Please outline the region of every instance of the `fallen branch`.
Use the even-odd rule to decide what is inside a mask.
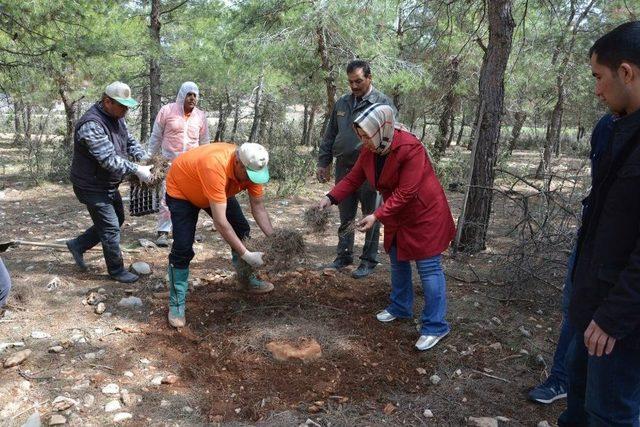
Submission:
[[[45,242],[38,242],[19,240],[14,240],[6,242],[0,243],[0,252],[6,251],[9,247],[26,246],[45,247],[52,248],[68,250],[67,246],[64,244]],[[141,251],[134,249],[120,248],[122,252],[134,253],[138,253]],[[95,247],[88,250],[89,251],[98,251],[102,252],[102,248]]]
[[[473,372],[483,375],[490,378],[502,381],[508,383],[510,383],[510,381],[506,379],[492,375],[489,374],[478,370],[472,369]]]

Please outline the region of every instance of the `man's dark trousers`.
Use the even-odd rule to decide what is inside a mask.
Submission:
[[[181,269],[187,269],[195,254],[193,250],[193,245],[198,218],[199,213],[202,208],[196,206],[186,200],[174,198],[167,194],[166,199],[167,205],[170,211],[173,230],[173,242],[169,258],[169,262],[174,268]],[[250,227],[236,198],[231,196],[227,201],[226,217],[238,237],[243,240],[249,236],[250,231]],[[211,209],[206,207],[205,211],[211,216]]]
[[[379,204],[379,197],[377,192],[372,188],[368,182],[365,182],[358,190],[347,197],[338,205],[341,225],[338,230],[338,235],[339,239],[337,249],[337,258],[348,263],[353,263],[354,236],[354,232],[344,232],[355,221],[358,208],[358,201],[361,204],[363,217],[373,213]],[[376,221],[373,226],[365,233],[365,241],[361,258],[362,263],[366,263],[370,266],[375,266],[378,262],[378,252],[380,232],[380,223]],[[338,158],[335,168],[336,184],[347,175],[353,165],[341,163]]]
[[[558,420],[559,427],[580,426],[630,426],[635,427],[639,426],[640,402],[640,350],[635,343],[628,343],[623,340],[617,341],[611,354],[598,357],[588,355],[582,334],[575,334],[567,353],[567,365],[569,377],[569,387],[567,407]]]
[[[79,201],[85,205],[93,221],[93,225],[82,234],[72,241],[75,248],[83,253],[101,242],[108,273],[113,276],[121,273],[124,269],[124,264],[120,248],[120,228],[124,222],[125,215],[121,195],[117,189],[101,192],[84,190],[74,186],[73,189]]]

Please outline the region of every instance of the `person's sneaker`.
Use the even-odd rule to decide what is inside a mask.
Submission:
[[[69,251],[72,255],[76,264],[80,269],[82,271],[86,271],[89,269],[88,268],[83,258],[83,253],[78,250],[74,245],[72,240],[67,240],[65,243]]]
[[[385,309],[376,314],[376,317],[378,321],[385,323],[390,322],[396,319],[396,317],[390,313]]]
[[[324,266],[324,268],[330,268],[338,270],[348,266],[352,264],[353,262],[352,260],[343,258],[336,258],[333,262],[329,264]]]
[[[418,350],[423,351],[433,348],[438,342],[448,334],[448,332],[442,335],[421,335],[417,341],[415,346]]]
[[[567,387],[563,382],[554,377],[549,377],[547,380],[537,386],[530,391],[528,395],[529,399],[535,402],[545,404],[549,404],[557,400],[562,399],[567,397]]]
[[[114,280],[118,282],[125,283],[132,283],[136,282],[139,278],[139,276],[133,273],[126,270],[122,270],[120,273],[114,274],[110,274],[110,277]]]
[[[170,242],[169,241],[169,233],[167,232],[160,231],[159,233],[158,231],[158,236],[156,242],[155,242],[158,247],[168,247]]]
[[[356,279],[364,278],[372,273],[375,266],[368,263],[362,262],[357,269],[352,272],[351,276]]]

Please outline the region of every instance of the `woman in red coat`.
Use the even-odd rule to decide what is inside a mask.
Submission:
[[[389,306],[377,314],[377,319],[382,322],[390,322],[398,318],[411,318],[413,314],[413,291],[410,261],[415,261],[421,279],[425,300],[422,316],[421,335],[415,346],[420,350],[431,349],[451,330],[445,318],[447,305],[445,280],[441,262],[441,253],[447,249],[455,233],[455,227],[445,194],[436,176],[427,153],[421,142],[402,125],[394,122],[393,111],[388,105],[374,104],[354,120],[354,127],[363,144],[359,157],[353,168],[318,204],[323,209],[342,200],[357,189],[367,180],[383,196],[383,203],[374,213],[367,216],[358,223],[358,230],[366,231],[378,220],[384,225],[384,249],[390,254],[392,288]]]

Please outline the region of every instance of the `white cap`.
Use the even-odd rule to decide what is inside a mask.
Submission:
[[[243,143],[238,150],[238,156],[240,160],[245,167],[250,180],[255,183],[262,184],[268,182],[269,178],[268,166],[269,156],[267,150],[262,145],[255,143]]]
[[[104,93],[109,97],[113,99],[124,106],[134,108],[139,104],[131,96],[131,91],[130,87],[126,84],[120,81],[116,81],[108,85],[105,89]]]

